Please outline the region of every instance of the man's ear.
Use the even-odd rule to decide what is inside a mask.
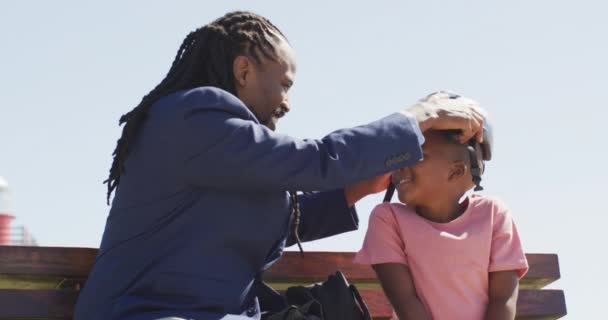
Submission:
[[[468,170],[468,168],[465,162],[461,160],[458,160],[451,163],[449,172],[448,181],[454,181],[461,178],[465,176],[465,175]]]
[[[247,84],[248,77],[250,73],[251,69],[253,65],[249,58],[243,55],[239,55],[234,59],[233,66],[233,70],[235,81],[235,86],[240,87],[245,87]]]

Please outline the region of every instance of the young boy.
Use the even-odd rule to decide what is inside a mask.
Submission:
[[[475,320],[488,319],[514,319],[515,313],[519,279],[527,272],[528,266],[516,228],[508,208],[496,198],[475,194],[462,198],[474,185],[475,168],[484,167],[482,161],[475,163],[467,146],[453,141],[452,137],[447,131],[428,131],[425,135],[426,140],[423,146],[423,160],[413,166],[393,171],[392,179],[401,203],[383,203],[374,208],[370,217],[369,226],[362,248],[355,258],[356,262],[372,265],[394,310],[393,319]]]

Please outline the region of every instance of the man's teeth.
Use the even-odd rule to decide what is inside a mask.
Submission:
[[[288,112],[283,108],[278,108],[273,112],[273,116],[279,118],[283,117]]]

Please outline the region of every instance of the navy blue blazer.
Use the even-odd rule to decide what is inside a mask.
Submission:
[[[260,312],[255,292],[255,279],[279,257],[288,242],[291,219],[290,203],[287,191],[319,191],[309,195],[299,195],[302,214],[301,239],[309,241],[357,229],[357,213],[346,204],[343,186],[411,164],[421,158],[418,126],[413,118],[397,113],[366,125],[336,131],[319,140],[300,140],[272,131],[263,126],[238,98],[218,88],[202,87],[173,94],[156,101],[133,144],[107,220],[97,259],[76,306],[75,320],[150,319],[172,316],[203,320],[220,318],[226,314],[246,314],[256,318]]]

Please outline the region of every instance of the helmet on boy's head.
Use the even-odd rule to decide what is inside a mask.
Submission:
[[[487,161],[491,160],[492,156],[493,139],[493,135],[492,128],[488,120],[486,119],[483,124],[483,137],[481,145],[482,156],[482,160]]]
[[[468,147],[470,157],[471,169],[471,175],[476,186],[474,190],[477,191],[483,190],[480,184],[482,175],[485,168],[484,161],[488,161],[492,159],[493,136],[492,129],[487,119],[483,122],[483,138],[481,144],[473,137],[468,143]],[[481,155],[481,159],[478,159],[478,155]]]
[[[492,159],[493,139],[493,135],[492,128],[487,119],[484,120],[482,132],[483,138],[481,143],[477,142],[476,137],[469,140],[467,147],[469,151],[471,167],[471,173],[475,187],[474,191],[484,190],[480,185],[482,173],[485,168],[484,161],[488,161]],[[384,202],[390,202],[395,190],[395,186],[391,182],[388,187],[385,194]],[[481,159],[478,159],[478,154],[481,155]],[[455,132],[450,133],[454,134]]]

